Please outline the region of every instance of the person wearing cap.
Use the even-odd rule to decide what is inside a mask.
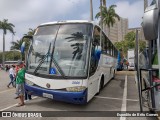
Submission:
[[[20,100],[20,102],[17,107],[23,106],[24,104],[24,95],[25,91],[24,87],[25,77],[25,70],[23,66],[24,66],[22,61],[19,60],[17,65],[19,66],[19,69],[16,76],[16,90],[17,98],[21,99]]]

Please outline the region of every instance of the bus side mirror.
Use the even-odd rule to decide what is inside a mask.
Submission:
[[[158,35],[158,21],[159,13],[159,9],[158,9],[156,4],[153,5],[148,7],[147,7],[144,14],[143,19],[142,28],[143,26],[144,35],[146,40],[153,40],[157,39]]]
[[[20,48],[21,54],[23,54],[25,50],[25,42],[23,42]],[[27,36],[29,35],[25,36],[22,38],[22,41],[24,41],[24,39],[28,39],[33,40],[33,36]]]
[[[100,46],[96,46],[95,49],[95,56],[96,60],[99,60],[101,55],[101,47]]]
[[[22,55],[24,53],[25,49],[25,42],[23,42],[20,49]]]

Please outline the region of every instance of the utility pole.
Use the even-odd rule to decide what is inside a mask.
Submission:
[[[102,10],[102,0],[100,0],[100,17],[101,15],[100,25],[101,29],[100,34],[100,46],[102,46],[102,33],[103,27],[103,23]]]
[[[141,112],[143,112],[142,103],[142,95],[141,90],[142,90],[140,82],[140,77],[139,72],[140,74],[139,65],[139,48],[138,35],[138,28],[136,31],[136,36],[135,47],[136,45],[135,52],[136,64],[137,78],[138,87],[139,97],[140,113]]]
[[[100,24],[102,31],[103,29],[103,22],[102,9],[102,0],[100,0],[100,12],[101,20]]]
[[[93,21],[93,7],[92,0],[90,0],[90,20]]]

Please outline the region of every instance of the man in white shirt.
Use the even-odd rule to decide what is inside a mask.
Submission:
[[[15,77],[15,69],[14,71],[15,66],[13,64],[9,70],[9,76],[11,81],[9,81],[11,82],[7,85],[8,89],[11,83],[14,88],[14,84],[13,84]]]

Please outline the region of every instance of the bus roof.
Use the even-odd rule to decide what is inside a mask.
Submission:
[[[90,23],[96,25],[98,24],[94,21],[84,20],[65,20],[63,21],[56,21],[44,23],[40,24],[40,26],[47,25],[57,24],[70,23]]]

